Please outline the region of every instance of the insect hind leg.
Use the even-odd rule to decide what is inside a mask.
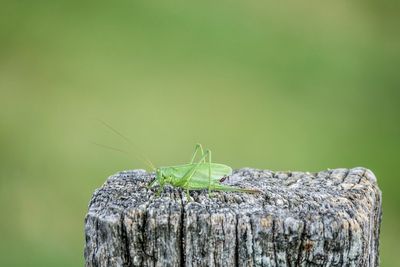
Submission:
[[[211,186],[211,168],[212,158],[211,154],[212,154],[210,150],[207,150],[206,153],[208,154],[209,172],[208,191],[208,195],[210,198]]]
[[[190,164],[193,164],[194,161],[199,150],[200,150],[200,156],[202,159],[204,155],[204,151],[201,144],[197,143],[199,144],[196,144],[194,152],[192,158],[190,162]],[[201,161],[205,162],[205,158]]]

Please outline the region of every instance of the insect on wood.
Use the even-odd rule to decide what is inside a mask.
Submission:
[[[165,184],[169,184],[175,187],[178,187],[186,190],[186,194],[189,200],[189,190],[197,190],[208,189],[209,195],[211,190],[220,191],[242,192],[249,193],[256,193],[261,191],[254,189],[245,189],[223,184],[221,182],[225,180],[227,176],[232,175],[232,168],[224,164],[214,163],[211,160],[211,151],[209,150],[204,151],[201,144],[197,144],[191,160],[188,164],[156,168],[156,177],[149,185],[150,188],[157,182],[160,186],[157,194],[159,195],[162,191]],[[195,160],[198,153],[200,153],[200,158],[196,163]]]
[[[210,196],[210,191],[242,192],[245,193],[257,193],[261,191],[254,189],[241,188],[224,184],[222,184],[232,173],[232,168],[224,164],[216,163],[212,163],[211,151],[209,150],[204,151],[201,144],[197,144],[190,162],[187,164],[173,166],[161,167],[156,168],[146,157],[136,157],[147,164],[155,173],[155,179],[147,186],[150,188],[157,184],[160,186],[157,192],[158,196],[163,190],[165,185],[168,184],[185,190],[188,199],[190,199],[189,191],[194,190],[200,190],[207,189]],[[105,126],[118,135],[131,145],[134,145],[129,139],[108,124],[102,121],[99,121]],[[129,153],[123,150],[95,143],[94,144],[110,149],[129,154]],[[195,160],[198,155],[199,160],[196,163]]]

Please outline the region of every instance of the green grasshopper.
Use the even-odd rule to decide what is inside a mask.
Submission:
[[[196,144],[194,152],[191,161],[187,164],[172,166],[155,168],[153,164],[145,157],[139,159],[149,165],[152,170],[155,171],[156,177],[148,186],[148,188],[153,187],[157,182],[160,186],[157,192],[158,196],[163,190],[165,185],[167,184],[184,189],[186,192],[187,198],[190,199],[189,190],[197,190],[208,189],[208,195],[210,195],[211,190],[220,191],[254,193],[260,192],[259,190],[253,189],[244,189],[220,183],[232,174],[232,168],[226,165],[217,163],[212,163],[211,158],[211,151],[209,150],[204,151],[201,144]],[[105,126],[118,135],[131,145],[134,145],[130,140],[105,122],[99,121]],[[114,150],[128,154],[130,154],[123,150],[95,143],[93,143],[105,148]],[[196,162],[194,162],[199,151],[200,153],[200,159]]]
[[[156,177],[149,185],[150,188],[157,182],[160,186],[157,195],[159,195],[163,190],[165,184],[169,184],[175,187],[178,187],[186,190],[187,199],[190,199],[189,190],[197,190],[208,189],[208,195],[210,195],[210,190],[221,191],[256,193],[260,191],[253,189],[244,189],[232,186],[221,184],[221,182],[228,176],[232,174],[232,168],[226,165],[217,163],[212,163],[211,158],[211,151],[207,150],[205,154],[201,144],[197,144],[191,160],[188,164],[164,167],[155,168]],[[194,161],[199,151],[200,151],[200,157],[199,161],[195,163]]]

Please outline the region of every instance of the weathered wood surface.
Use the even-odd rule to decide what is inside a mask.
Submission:
[[[188,202],[184,193],[180,189],[167,186],[160,197],[155,196],[156,189],[147,189],[146,185],[154,178],[154,174],[139,170],[121,172],[108,178],[105,184],[93,194],[85,221],[86,244],[84,253],[87,266],[289,266],[379,266],[379,235],[381,216],[381,195],[374,173],[364,168],[326,170],[316,173],[288,172],[274,172],[266,170],[246,169],[237,170],[225,183],[260,189],[263,193],[255,194],[215,192],[210,199],[205,191],[191,191],[192,202]]]

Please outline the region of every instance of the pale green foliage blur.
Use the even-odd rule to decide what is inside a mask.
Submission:
[[[400,49],[398,1],[347,1],[339,0],[328,2],[319,1],[266,3],[262,1],[121,1],[2,1],[0,11],[0,240],[0,266],[83,266],[83,221],[92,192],[104,182],[106,177],[120,170],[147,167],[134,158],[93,146],[92,141],[127,149],[123,140],[95,122],[101,119],[113,125],[136,143],[156,165],[171,165],[189,162],[194,143],[200,142],[213,151],[213,160],[236,168],[248,166],[276,170],[318,171],[328,168],[364,166],[374,170],[383,191],[384,213],[381,243],[381,266],[400,266],[399,252],[400,188],[399,168],[400,134]]]

